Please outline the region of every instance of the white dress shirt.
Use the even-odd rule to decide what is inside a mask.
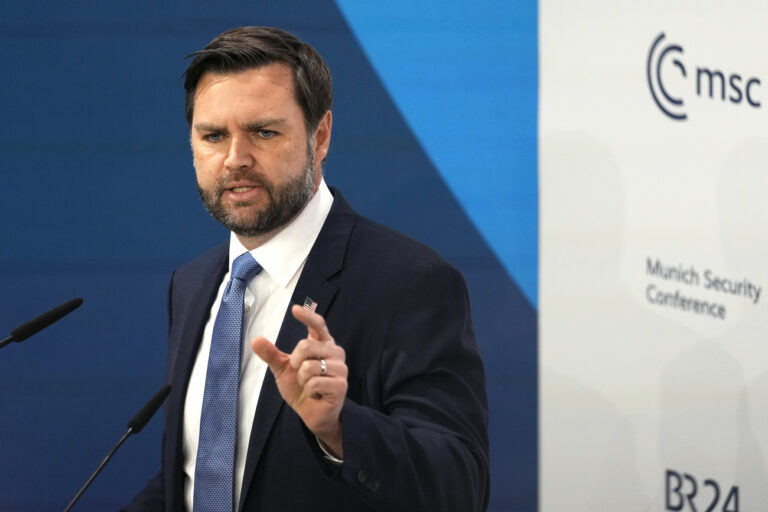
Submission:
[[[313,197],[295,219],[273,238],[250,252],[264,269],[248,283],[244,299],[244,321],[238,409],[237,439],[234,476],[234,503],[236,509],[239,504],[247,450],[256,408],[267,365],[253,353],[249,342],[256,336],[262,336],[275,343],[291,298],[309,253],[331,208],[333,197],[323,179]],[[192,512],[194,479],[203,398],[213,327],[219,309],[222,296],[230,277],[233,260],[247,251],[234,234],[230,235],[229,270],[222,280],[206,324],[187,390],[183,421],[183,467],[185,475],[184,493],[186,509]]]

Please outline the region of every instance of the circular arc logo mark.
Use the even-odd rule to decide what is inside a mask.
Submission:
[[[647,63],[647,78],[650,91],[653,98],[658,107],[669,117],[676,120],[683,120],[687,119],[687,114],[683,112],[677,113],[672,110],[683,106],[683,100],[670,95],[664,86],[661,76],[661,69],[665,58],[672,52],[682,54],[683,50],[681,46],[674,44],[667,45],[655,58],[657,48],[666,35],[662,32],[654,41],[649,51]],[[685,66],[678,58],[674,58],[672,62],[680,71],[683,77],[687,77]],[[660,92],[665,101],[660,100],[658,92]],[[665,103],[672,104],[665,107]]]

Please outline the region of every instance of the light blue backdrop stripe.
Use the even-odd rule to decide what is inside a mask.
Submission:
[[[427,0],[416,2],[397,1],[382,3],[336,0],[348,23],[391,96],[443,179],[504,266],[532,304],[537,307],[538,235],[537,131],[538,75],[538,3],[534,1],[485,0],[478,2]]]

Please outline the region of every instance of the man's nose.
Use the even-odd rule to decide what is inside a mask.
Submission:
[[[236,137],[231,138],[228,155],[224,163],[227,168],[234,169],[238,169],[246,167],[250,167],[253,163],[253,156],[251,152],[251,145],[246,137]]]

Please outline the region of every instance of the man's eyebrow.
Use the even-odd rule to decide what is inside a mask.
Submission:
[[[212,132],[222,132],[226,130],[219,126],[212,123],[201,122],[194,125],[195,131]]]
[[[243,127],[250,131],[254,131],[266,128],[266,127],[280,125],[285,124],[286,120],[283,118],[265,118],[247,124]]]

